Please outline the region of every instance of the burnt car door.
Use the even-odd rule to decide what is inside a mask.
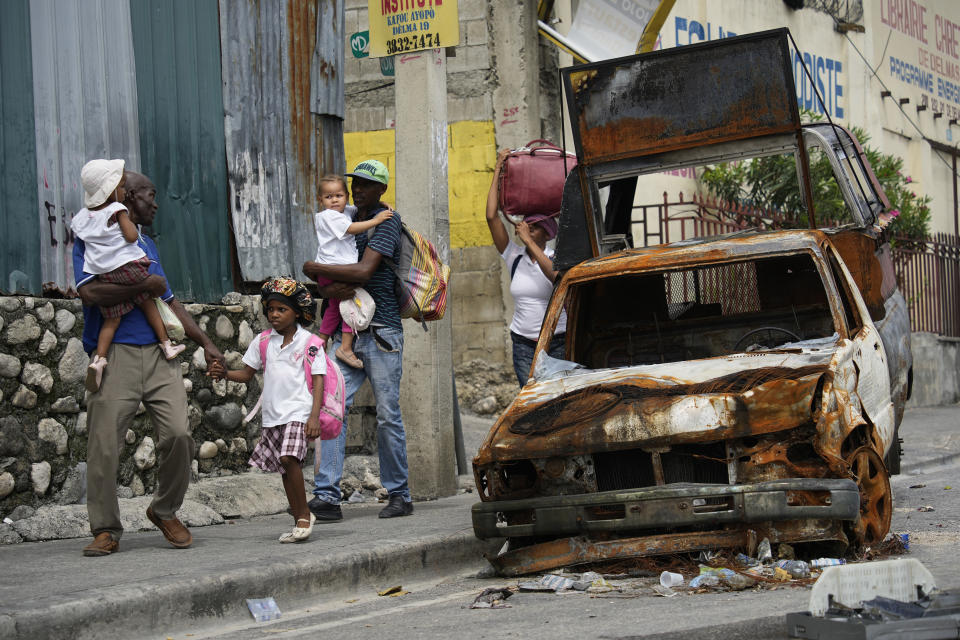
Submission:
[[[804,126],[804,141],[808,149],[819,148],[830,161],[834,175],[854,222],[852,226],[824,230],[852,276],[883,342],[894,408],[894,430],[898,428],[909,395],[912,378],[912,356],[910,348],[910,328],[906,302],[897,286],[889,238],[878,223],[880,214],[890,210],[891,206],[859,142],[846,128],[830,123],[817,123]],[[887,460],[891,473],[899,473],[899,444],[894,433],[894,447]]]
[[[876,428],[876,435],[882,440],[880,450],[884,452],[889,450],[894,436],[895,422],[886,353],[880,334],[873,323],[864,320],[869,318],[867,306],[855,285],[853,277],[843,260],[838,258],[831,247],[827,247],[825,252],[835,281],[838,288],[839,300],[843,309],[849,337],[856,344],[851,356],[856,374],[856,392],[861,404],[861,410]]]

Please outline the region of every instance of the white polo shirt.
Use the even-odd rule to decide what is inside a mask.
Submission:
[[[297,331],[290,343],[282,348],[283,336],[272,329],[268,337],[266,369],[262,365],[260,351],[260,336],[258,335],[249,345],[241,361],[252,368],[264,371],[264,387],[262,395],[262,427],[280,426],[292,421],[305,423],[309,418],[312,408],[313,399],[306,382],[304,359],[308,340],[311,334],[301,326],[297,324]],[[311,375],[326,375],[326,360],[323,353],[318,353],[312,364]]]
[[[546,277],[538,264],[529,256],[524,248],[510,241],[502,254],[508,273],[519,255],[520,260],[511,280],[510,289],[514,302],[514,313],[510,327],[511,331],[532,340],[538,339],[545,314],[553,288],[553,283]],[[567,319],[565,311],[561,316],[555,330],[555,335],[565,332]],[[547,248],[543,251],[547,257],[552,259],[553,249]]]

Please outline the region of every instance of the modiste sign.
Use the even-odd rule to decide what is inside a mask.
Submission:
[[[380,57],[427,49],[455,46],[459,44],[458,0],[368,0],[368,8],[371,57]]]

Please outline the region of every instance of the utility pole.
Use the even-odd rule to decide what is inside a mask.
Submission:
[[[447,154],[448,145],[446,60],[445,49],[430,49],[395,55],[396,155],[395,180],[398,210],[404,222],[435,243],[442,259],[449,262],[449,220]],[[405,323],[404,369],[401,387],[401,408],[406,432],[411,491],[416,498],[434,498],[455,493],[457,488],[456,479],[453,424],[451,319],[449,315],[442,320],[428,323],[428,333],[412,322]]]

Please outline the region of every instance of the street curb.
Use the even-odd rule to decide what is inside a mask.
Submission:
[[[649,634],[642,636],[645,640],[715,640],[719,638],[726,640],[756,640],[760,638],[787,638],[787,627],[785,614],[780,614],[715,625],[704,625],[696,628],[679,630],[655,634]],[[624,636],[619,639],[624,640],[632,636]]]
[[[911,464],[905,464],[901,466],[901,471],[900,475],[922,471],[935,467],[947,464],[960,459],[960,453],[951,453],[936,457],[930,458]]]
[[[82,596],[52,607],[22,610],[0,621],[4,638],[87,639],[110,637],[150,637],[198,629],[219,620],[249,618],[244,599],[274,597],[284,609],[306,605],[320,597],[366,587],[382,589],[393,585],[480,565],[484,553],[494,553],[499,543],[480,540],[469,530],[450,535],[435,535],[412,542],[385,540],[371,550],[341,552],[331,556],[305,554],[301,559],[264,565],[254,562],[225,574],[183,582],[176,574],[141,586],[111,587],[84,592]]]

